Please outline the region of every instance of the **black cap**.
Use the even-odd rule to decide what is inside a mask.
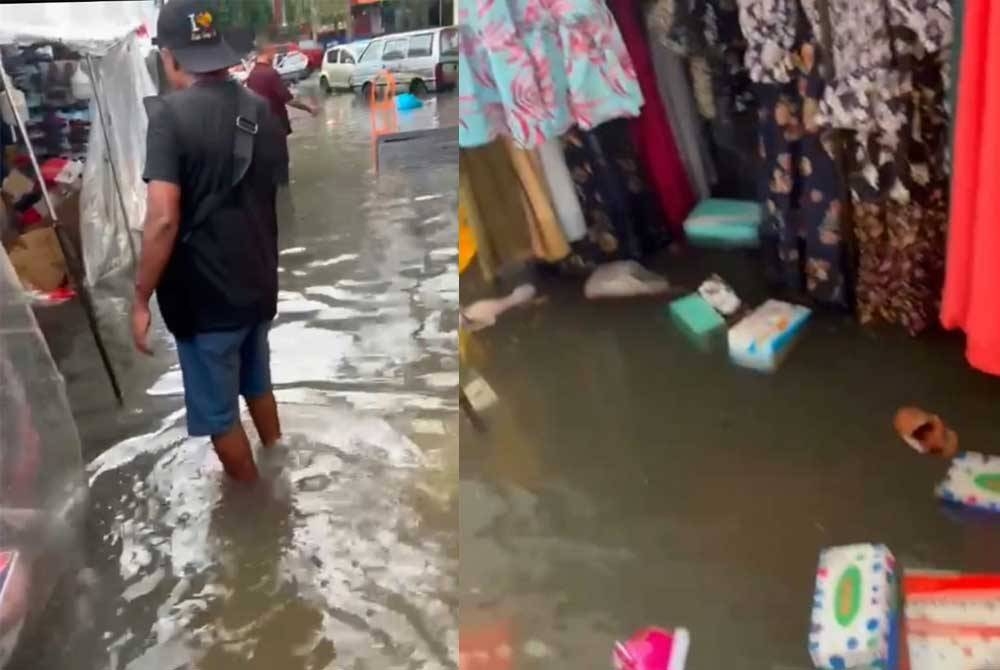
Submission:
[[[240,58],[224,39],[221,31],[216,24],[218,13],[216,7],[207,0],[170,0],[161,8],[157,23],[157,44],[171,51],[182,68],[191,74],[201,74],[226,69],[240,62]]]

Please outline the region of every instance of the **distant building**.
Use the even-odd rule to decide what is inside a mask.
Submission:
[[[351,0],[352,31],[355,38],[371,37],[389,33],[402,32],[443,25],[453,25],[456,0]]]

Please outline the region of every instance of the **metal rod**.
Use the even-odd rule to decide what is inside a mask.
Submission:
[[[103,91],[103,86],[99,84],[95,64],[92,56],[87,54],[88,75],[92,84],[96,105],[98,109],[102,131],[106,147],[107,160],[111,170],[118,202],[122,213],[124,227],[133,267],[137,267],[137,254],[129,223],[127,210],[122,193],[122,188],[115,162],[114,153],[109,131],[109,120],[102,103]]]
[[[94,339],[114,393],[119,405],[123,405],[123,395],[115,372],[102,337],[91,297],[83,277],[83,269],[71,242],[66,238],[66,234],[59,222],[57,213],[53,204],[23,119],[15,104],[11,91],[13,87],[0,56],[0,78],[18,128],[29,156],[30,161],[52,221],[55,234],[66,262],[69,276],[79,297]]]

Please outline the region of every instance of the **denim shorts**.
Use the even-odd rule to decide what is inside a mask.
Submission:
[[[214,436],[226,433],[239,421],[239,395],[251,400],[271,391],[270,362],[268,335],[271,323],[267,322],[238,330],[202,333],[177,341],[177,349],[183,380],[188,430],[190,436]]]

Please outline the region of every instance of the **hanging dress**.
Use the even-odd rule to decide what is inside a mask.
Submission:
[[[634,143],[650,183],[658,197],[672,234],[678,239],[683,238],[683,222],[695,204],[695,197],[667,118],[666,112],[658,90],[657,78],[636,0],[608,0],[631,56],[645,102],[640,115],[630,123]]]
[[[1000,33],[1000,7],[990,0],[965,0],[964,5],[964,27],[962,33],[962,51],[958,84],[952,191],[957,197],[952,200],[947,251],[947,269],[940,320],[946,328],[964,330],[967,337],[966,357],[973,367],[994,375],[1000,375],[1000,266],[997,260],[1000,256],[1000,202],[997,198],[995,157],[1000,154],[1000,48],[995,36]]]
[[[587,130],[613,118],[637,116],[644,102],[633,66],[612,14],[601,0],[460,0],[459,143],[462,147],[483,146],[499,136],[510,136],[521,147],[533,148],[577,125]]]

